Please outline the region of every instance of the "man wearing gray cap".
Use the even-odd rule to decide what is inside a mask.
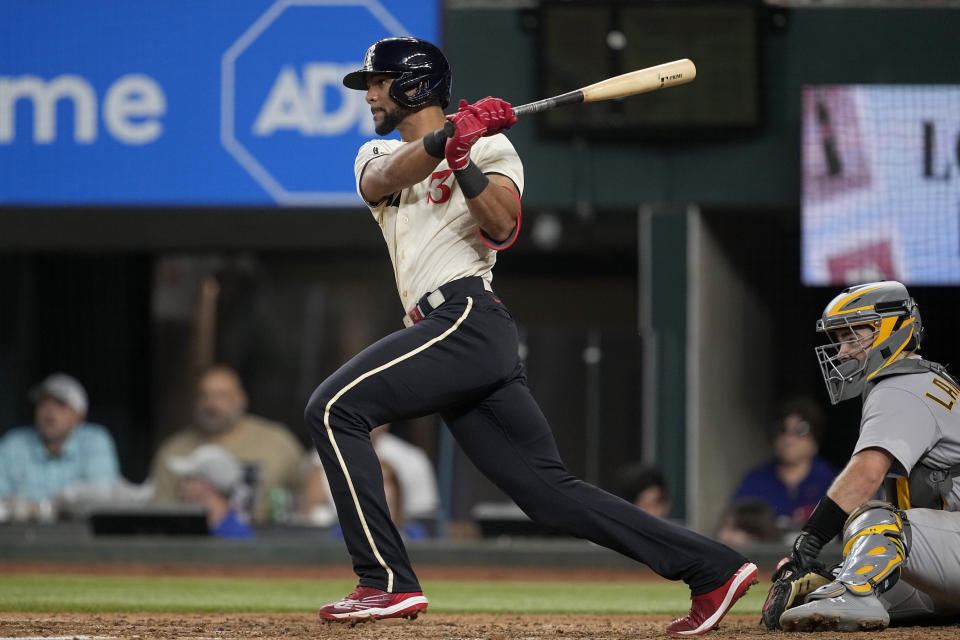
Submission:
[[[250,491],[244,480],[244,471],[241,462],[224,448],[215,444],[203,444],[186,456],[172,457],[167,460],[167,466],[178,479],[178,493],[181,501],[203,505],[206,512],[210,533],[215,536],[234,538],[251,538],[254,533],[243,510],[245,502],[245,492]]]
[[[53,373],[30,390],[29,397],[35,404],[34,425],[14,428],[0,438],[0,505],[5,505],[0,514],[22,519],[52,517],[51,501],[68,488],[79,484],[110,485],[119,479],[119,466],[113,438],[103,426],[85,422],[88,405],[87,393],[79,381],[65,373]]]

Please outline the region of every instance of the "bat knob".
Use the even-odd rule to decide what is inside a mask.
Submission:
[[[453,137],[456,131],[456,126],[451,120],[447,120],[443,127],[444,134],[449,138]]]

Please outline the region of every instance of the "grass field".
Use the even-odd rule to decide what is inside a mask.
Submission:
[[[22,574],[0,574],[0,611],[21,612],[212,612],[229,613],[252,612],[265,613],[312,612],[325,602],[337,599],[352,590],[354,582],[339,580],[274,579],[238,577],[176,577]],[[502,613],[683,614],[689,607],[689,592],[684,584],[664,581],[646,582],[588,582],[472,581],[424,580],[423,587],[430,600],[430,611],[437,613]],[[754,587],[733,609],[733,613],[751,613],[760,611],[765,590]]]

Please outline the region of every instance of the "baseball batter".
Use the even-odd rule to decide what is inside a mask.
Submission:
[[[861,395],[864,401],[859,437],[852,457],[823,498],[795,542],[790,557],[777,572],[762,614],[768,627],[812,631],[882,630],[892,622],[929,622],[960,613],[960,488],[954,478],[960,473],[960,409],[956,410],[960,384],[943,366],[918,356],[923,330],[918,307],[901,283],[887,280],[848,288],[828,304],[816,328],[829,336],[831,343],[816,349],[832,404]],[[840,532],[843,536],[843,563],[827,572],[816,560],[822,546]],[[884,483],[884,501],[872,499]]]
[[[534,520],[617,551],[647,565],[664,577],[689,584],[693,602],[690,613],[667,627],[677,635],[701,634],[713,628],[756,579],[757,568],[739,553],[684,528],[649,515],[625,501],[571,476],[562,463],[551,430],[528,388],[519,355],[516,322],[491,285],[496,251],[509,247],[519,232],[524,174],[516,151],[502,132],[517,121],[509,104],[496,98],[461,104],[450,118],[456,131],[448,140],[443,130],[452,79],[447,60],[436,46],[415,38],[388,38],[369,47],[362,68],[344,77],[345,86],[366,92],[378,135],[399,131],[402,140],[374,140],[360,147],[355,166],[358,192],[384,234],[406,316],[403,328],[368,347],[325,380],[311,396],[304,414],[327,475],[345,539],[359,583],[354,593],[319,610],[322,619],[349,622],[392,617],[414,617],[428,605],[385,502],[381,470],[368,433],[382,423],[439,412],[468,457]]]

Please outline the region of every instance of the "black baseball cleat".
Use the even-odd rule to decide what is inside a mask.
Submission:
[[[415,619],[419,613],[426,611],[428,604],[426,597],[420,592],[391,593],[371,587],[357,586],[353,592],[340,600],[326,605],[320,609],[318,613],[321,619],[328,621],[343,622],[354,624],[388,618],[404,618]]]

